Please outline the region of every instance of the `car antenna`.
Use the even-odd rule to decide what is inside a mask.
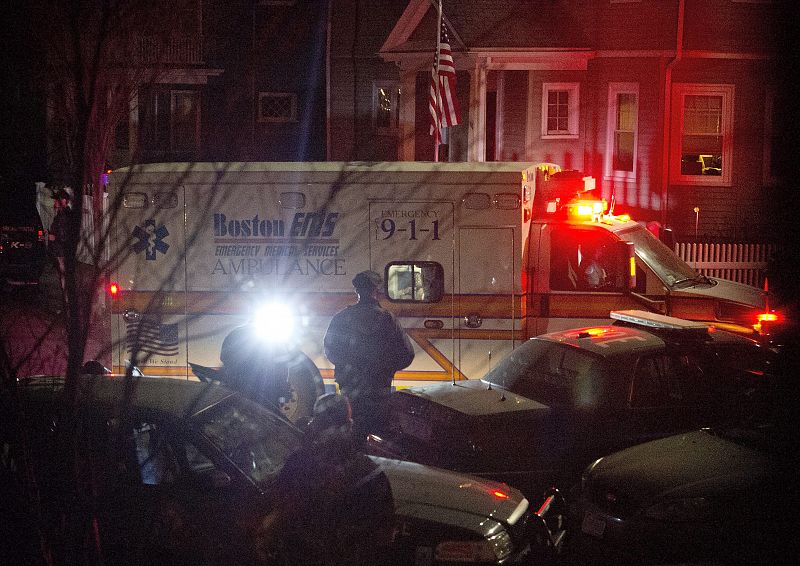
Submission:
[[[489,369],[490,367],[489,371],[491,371],[491,364],[492,352],[490,349],[488,353]],[[487,382],[488,384],[488,389],[486,390],[492,390],[492,386],[491,382]]]

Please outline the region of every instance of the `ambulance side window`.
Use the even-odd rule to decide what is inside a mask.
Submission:
[[[387,288],[385,293],[391,302],[416,302],[429,303],[441,301],[444,291],[444,271],[442,265],[436,262],[422,261],[420,262],[392,262],[387,266],[385,276]]]
[[[614,240],[601,231],[558,227],[553,229],[551,238],[550,273],[550,289],[558,291],[603,291],[618,292],[623,290],[627,281],[624,276],[624,263],[619,255],[619,248],[614,245]]]

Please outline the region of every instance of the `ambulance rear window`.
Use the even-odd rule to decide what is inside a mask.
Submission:
[[[386,269],[387,297],[393,302],[416,302],[429,303],[441,301],[444,291],[444,271],[442,265],[436,262],[424,261],[420,262],[391,262]]]

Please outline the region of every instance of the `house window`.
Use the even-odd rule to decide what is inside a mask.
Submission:
[[[636,174],[637,158],[638,116],[638,83],[609,83],[608,112],[608,131],[605,170],[606,177],[612,178],[634,179]]]
[[[173,151],[184,153],[194,151],[198,146],[200,109],[199,104],[199,93],[195,91],[171,91],[171,147]]]
[[[542,115],[542,139],[573,139],[578,137],[579,103],[579,83],[543,83]]]
[[[399,114],[400,88],[394,83],[388,82],[386,83],[376,84],[374,90],[373,101],[375,127],[380,130],[389,130],[397,128],[399,123]]]
[[[672,115],[673,141],[671,161],[671,182],[678,184],[715,185],[727,186],[731,184],[732,170],[732,132],[734,87],[729,85],[677,84],[673,87]]]
[[[141,149],[152,157],[194,157],[199,148],[200,110],[200,92],[191,90],[171,90],[167,88],[143,89],[140,98],[139,118],[141,123],[140,138]]]
[[[259,92],[258,109],[258,122],[284,123],[297,121],[297,95],[293,93],[283,93]]]

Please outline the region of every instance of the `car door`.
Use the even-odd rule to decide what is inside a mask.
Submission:
[[[226,556],[241,546],[241,529],[236,529],[247,506],[242,506],[241,484],[236,481],[204,451],[199,442],[192,441],[177,427],[156,417],[144,415],[134,419],[126,425],[122,424],[126,446],[123,468],[127,470],[125,483],[106,493],[114,513],[108,525],[120,534],[130,533],[119,540],[119,546],[124,548],[126,537],[128,542],[127,552],[139,552],[142,560],[163,559],[201,562],[210,557]]]
[[[629,383],[629,393],[622,424],[621,445],[630,446],[701,426],[704,419],[703,414],[708,408],[703,406],[704,396],[700,393],[705,389],[704,380],[704,373],[700,368],[695,352],[682,352],[668,349],[660,352],[647,354],[638,359]]]

